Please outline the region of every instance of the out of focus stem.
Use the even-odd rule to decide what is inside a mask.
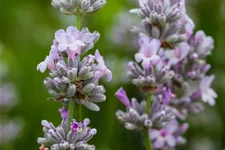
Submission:
[[[144,136],[144,141],[146,150],[152,150],[151,142],[149,137],[149,133],[148,129],[144,129],[144,134],[143,132]],[[149,115],[151,106],[151,99],[152,95],[149,91],[149,93],[147,93],[147,101],[146,99],[147,103],[146,106],[146,110],[145,111],[147,115]]]
[[[151,143],[149,137],[148,129],[145,129],[143,135],[144,133],[144,141],[146,150],[152,150]]]
[[[70,98],[69,102],[69,106],[68,119],[68,132],[70,129],[70,124],[72,123],[74,111],[75,103],[72,98],[71,100]]]
[[[78,105],[78,116],[77,117],[78,121],[82,121],[82,105],[80,105],[82,104]]]
[[[149,91],[149,93],[147,93],[147,98],[146,111],[145,109],[146,114],[148,114],[149,116],[151,104],[151,99],[152,95]]]
[[[79,13],[76,17],[76,26],[79,31],[81,28],[81,15]]]
[[[76,115],[77,113],[76,119],[79,121],[83,120],[82,119],[82,105],[80,105],[82,104],[78,105],[76,112],[77,111]],[[81,16],[79,13],[76,17],[76,26],[79,31],[81,28]]]

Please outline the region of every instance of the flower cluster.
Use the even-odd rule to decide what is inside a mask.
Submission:
[[[127,112],[118,111],[116,114],[117,118],[124,123],[127,129],[145,132],[148,130],[153,149],[173,149],[179,144],[186,143],[182,136],[187,128],[187,124],[179,125],[181,121],[185,121],[187,116],[201,111],[204,109],[202,101],[208,103],[212,106],[215,104],[215,99],[217,95],[211,87],[212,82],[215,78],[214,75],[206,76],[207,72],[211,67],[206,61],[206,57],[211,54],[214,44],[212,37],[206,36],[203,31],[199,31],[194,35],[194,29],[195,25],[186,13],[185,0],[139,0],[139,4],[140,8],[129,11],[138,14],[142,20],[142,28],[135,27],[133,30],[139,37],[139,50],[135,55],[135,61],[128,64],[129,69],[128,74],[132,79],[132,83],[141,89],[147,96],[140,104],[134,97],[131,103],[127,97],[125,91],[119,89],[116,94],[117,98],[127,107]],[[153,118],[156,118],[157,124]]]
[[[70,15],[77,15],[77,27],[70,26],[65,30],[61,29],[55,32],[55,37],[48,56],[46,56],[45,60],[37,65],[37,70],[40,70],[42,73],[48,70],[50,75],[44,81],[44,85],[47,87],[48,91],[53,97],[48,99],[62,102],[63,108],[59,110],[61,114],[62,121],[60,125],[56,127],[50,122],[43,120],[42,123],[44,133],[44,137],[36,139],[40,146],[40,150],[48,150],[49,148],[52,150],[95,150],[95,146],[86,143],[97,133],[97,129],[92,129],[87,126],[90,122],[89,118],[82,121],[82,111],[81,106],[84,105],[89,109],[95,111],[99,111],[100,109],[95,103],[106,101],[105,90],[103,85],[99,85],[99,80],[106,75],[108,81],[112,80],[112,72],[106,67],[103,56],[102,57],[97,49],[94,55],[81,56],[93,48],[95,43],[99,40],[100,34],[96,31],[92,33],[86,28],[80,29],[81,19],[82,15],[93,13],[102,7],[107,2],[103,0],[52,0],[52,5],[57,8],[63,13]],[[76,112],[76,117],[74,117],[74,107],[77,108],[76,105],[78,105],[80,111]]]
[[[55,127],[52,123],[45,120],[44,120],[40,123],[42,124],[44,133],[45,133],[43,138],[39,137],[36,141],[41,145],[40,150],[48,150],[49,145],[51,150],[68,150],[66,149],[75,150],[93,150],[96,148],[92,145],[88,145],[87,143],[97,132],[98,131],[87,126],[88,124],[89,126],[90,120],[88,119],[84,119],[83,121],[79,122],[77,122],[74,118],[70,125],[70,127],[68,130],[68,124],[67,117],[68,113],[66,109],[63,108],[59,111],[61,112],[62,120],[61,124],[59,126]]]
[[[53,42],[49,56],[45,57],[47,58],[37,66],[37,69],[43,72],[48,68],[50,72],[50,77],[47,77],[44,81],[44,83],[48,89],[49,93],[54,96],[52,99],[57,101],[61,101],[66,103],[70,100],[72,100],[79,104],[83,104],[88,108],[95,111],[99,111],[99,107],[93,103],[103,102],[106,98],[104,94],[105,90],[103,86],[97,84],[100,78],[106,75],[108,80],[111,80],[112,77],[111,72],[105,65],[103,57],[100,54],[98,50],[96,50],[95,55],[89,55],[85,57],[81,60],[80,55],[92,48],[94,43],[99,39],[99,33],[95,32],[93,34],[88,31],[87,28],[82,29],[82,32],[78,31],[76,27],[71,26],[67,28],[66,32],[63,30],[58,30],[55,34],[55,38]]]
[[[91,14],[97,11],[101,8],[106,4],[106,0],[52,0],[51,5],[52,3],[52,6],[58,9],[63,13],[67,15],[74,15],[81,14],[86,15]]]
[[[175,118],[175,111],[172,107],[168,106],[161,102],[157,99],[154,100],[151,108],[149,113],[146,113],[145,110],[148,109],[146,105],[146,101],[144,100],[139,103],[136,98],[132,98],[131,101],[128,98],[125,91],[121,88],[116,92],[117,99],[118,98],[126,107],[128,112],[124,112],[120,110],[116,112],[116,115],[118,119],[119,120],[123,123],[125,123],[125,127],[129,130],[140,131],[144,130],[144,128],[156,128],[156,129],[164,127],[172,120]]]

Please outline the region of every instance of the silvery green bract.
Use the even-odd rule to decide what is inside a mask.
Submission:
[[[91,14],[97,11],[101,8],[106,4],[106,0],[52,0],[51,5],[52,3],[52,6],[58,9],[63,13],[67,15],[76,15],[80,14],[85,15]]]

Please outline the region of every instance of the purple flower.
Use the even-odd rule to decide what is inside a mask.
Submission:
[[[188,124],[182,124],[180,127],[176,120],[173,120],[164,128],[160,130],[154,130],[156,129],[150,130],[150,131],[149,135],[155,149],[165,149],[172,148],[179,144],[185,143],[185,139],[182,137],[181,136],[188,128]]]
[[[217,98],[217,93],[211,88],[210,87],[215,77],[214,75],[210,75],[212,76],[207,76],[202,79],[200,85],[201,95],[202,99],[204,102],[208,102],[211,106],[215,105],[215,98]]]
[[[186,22],[184,26],[184,28],[186,35],[187,39],[189,39],[193,34],[193,30],[194,32],[195,25],[192,19],[190,18],[186,15],[185,14],[185,18]]]
[[[118,90],[117,91],[115,94],[115,95],[126,107],[130,107],[131,105],[129,98],[128,98],[126,93],[123,89],[122,87]]]
[[[71,131],[75,132],[79,132],[79,130],[83,130],[82,129],[79,124],[80,123],[76,122],[76,120],[73,120],[70,126],[71,130]]]
[[[103,58],[100,54],[98,50],[96,50],[95,55],[95,59],[98,63],[97,67],[96,76],[97,80],[96,78],[97,82],[101,77],[105,75],[107,76],[107,80],[109,81],[112,80],[112,74],[111,72],[106,66]]]
[[[148,37],[141,37],[139,41],[140,50],[139,53],[135,54],[135,59],[137,62],[141,62],[142,60],[142,67],[145,68],[149,68],[150,66],[158,64],[160,60],[160,58],[157,54],[157,53],[159,49],[161,44],[159,40],[158,39],[154,39],[150,40]]]
[[[61,117],[63,120],[67,120],[68,118],[68,110],[63,107],[64,108],[59,109],[60,115],[61,113]]]
[[[176,142],[175,138],[171,135],[172,134],[164,129],[159,130],[161,131],[153,130],[150,134],[150,136],[151,140],[155,140],[154,145],[154,146],[156,149],[160,149],[164,147],[166,145],[168,145],[170,147],[175,147],[176,143]]]
[[[172,98],[176,97],[175,96],[171,91],[169,88],[164,88],[163,91],[163,95],[162,99],[163,97],[163,102],[164,104],[168,104]]]
[[[82,38],[81,40],[82,35],[77,29],[76,27],[71,26],[67,28],[66,33],[63,29],[56,31],[55,36],[55,38],[58,43],[58,50],[61,52],[65,51],[69,49],[69,50],[77,52],[79,55],[80,47],[81,46],[85,46],[85,44],[82,40]]]
[[[87,142],[97,133],[97,129],[91,128],[87,126],[90,122],[91,121],[87,118],[80,122],[76,122],[74,118],[70,125],[71,129],[72,130],[68,130],[68,122],[63,120],[62,121],[60,125],[55,127],[52,123],[47,121],[48,120],[43,120],[41,124],[42,124],[44,133],[44,136],[37,139],[37,142],[41,145],[43,145],[41,150],[45,150],[44,148],[50,147],[50,149],[66,150],[71,149],[75,149],[79,150],[84,149],[94,150],[96,148],[92,145],[87,144]]]
[[[182,43],[178,45],[177,46],[174,50],[169,50],[165,51],[165,56],[169,59],[169,63],[172,65],[178,64],[177,63],[185,58],[188,54],[190,50],[190,48],[187,43]]]
[[[212,49],[214,48],[214,39],[213,41],[212,37],[208,36],[207,37],[203,31],[198,31],[195,36],[194,38],[194,42],[196,47],[196,51],[199,56],[204,57],[210,54]]]
[[[37,65],[37,70],[40,70],[42,73],[45,72],[45,71],[48,67],[49,70],[53,70],[55,69],[55,65],[54,60],[56,60],[60,58],[59,54],[56,52],[58,51],[56,46],[56,42],[54,40],[54,43],[51,47],[51,48],[50,52],[48,56],[46,56],[45,60]]]
[[[89,32],[86,32],[84,33],[80,31],[75,27],[73,26],[69,26],[65,32],[63,29],[56,31],[55,36],[55,38],[58,44],[57,47],[59,52],[62,52],[67,51],[69,57],[73,57],[75,53],[81,54],[81,48],[85,46],[87,45],[85,44],[90,44],[94,42],[95,38],[95,35]]]

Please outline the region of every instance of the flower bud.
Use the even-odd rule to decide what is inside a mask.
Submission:
[[[93,90],[95,86],[96,85],[92,83],[90,84],[89,84],[83,87],[82,91],[85,93],[91,92]]]
[[[87,10],[90,6],[91,3],[90,0],[82,0],[81,5],[81,9],[83,10]]]
[[[75,84],[69,84],[67,94],[68,97],[73,97],[76,92],[76,88]]]

